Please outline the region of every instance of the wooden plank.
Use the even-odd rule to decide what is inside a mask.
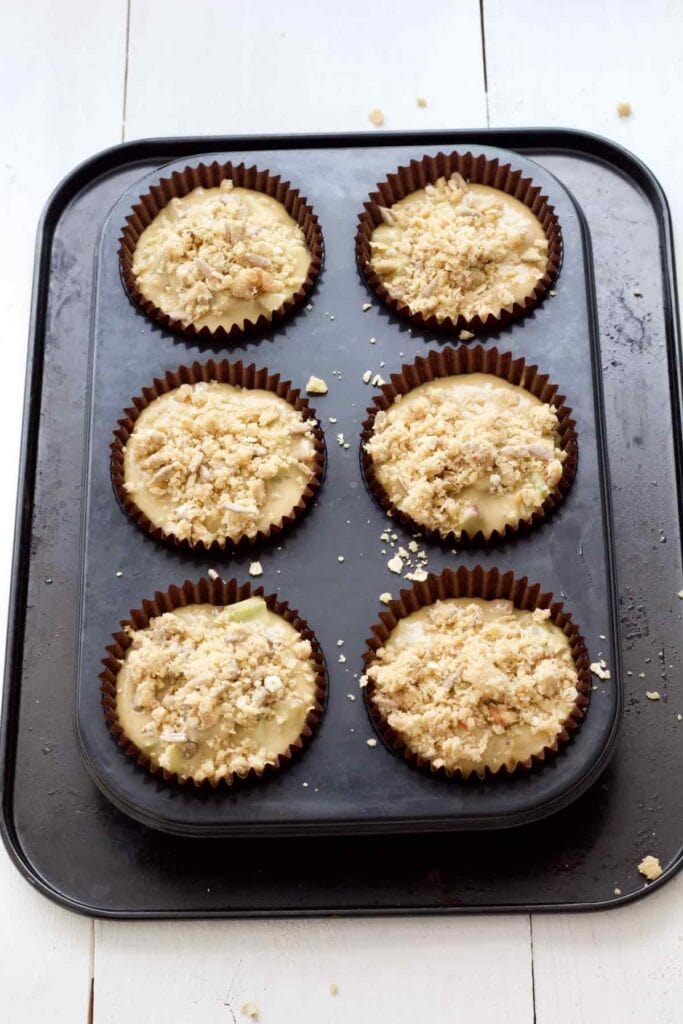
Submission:
[[[119,0],[34,0],[29,4],[3,4],[0,16],[0,91],[4,98],[0,114],[0,131],[3,141],[0,163],[0,188],[4,194],[3,229],[4,244],[0,253],[0,301],[3,311],[4,442],[0,451],[0,472],[4,480],[16,479],[35,228],[44,202],[58,180],[77,162],[120,139],[125,55],[126,4]],[[86,1022],[92,957],[92,922],[55,907],[25,884],[0,848],[0,1017],[21,1024],[45,1020],[60,1022]],[[12,500],[5,500],[0,511],[0,620],[6,619],[14,508]]]
[[[374,107],[384,111],[386,129],[483,126],[486,122],[479,12],[477,0],[433,0],[427,17],[416,17],[413,0],[349,0],[338,6],[312,0],[294,0],[286,6],[268,8],[258,4],[198,0],[190,8],[181,0],[132,0],[126,138],[137,138],[149,135],[373,131],[367,116]],[[428,99],[426,108],[417,108],[417,96]]]
[[[679,876],[665,887],[635,904],[608,913],[579,915],[535,915],[533,919],[533,942],[537,1024],[624,1024],[629,1021],[635,1024],[680,1024],[682,1016],[680,998],[683,987],[683,877]]]
[[[500,0],[485,0],[485,28],[490,124],[495,127],[537,125],[573,127],[602,134],[632,150],[652,167],[667,191],[679,247],[683,238],[683,171],[680,159],[683,131],[676,115],[676,101],[680,98],[682,61],[679,42],[683,34],[683,9],[679,4],[658,0],[649,3],[645,13],[631,5],[608,0],[597,6],[589,0],[553,5],[532,0],[521,19],[515,6]],[[683,949],[680,922],[683,917],[683,877],[637,904],[605,914],[533,916],[533,947],[537,1024],[577,1024],[581,1022],[673,1022],[682,1019],[678,996],[683,986]],[[633,116],[620,119],[616,107],[619,102],[630,102]]]
[[[265,921],[157,924],[96,923],[95,1024],[115,1024],[128,1019],[156,1023],[181,1021],[185,1024],[222,1024],[248,1021],[241,1011],[243,1003],[255,1003],[262,1024],[300,1024],[385,1021],[395,1024],[412,1024],[416,1020],[469,1024],[505,1020],[519,1024],[531,1024],[533,1017],[528,917],[451,919],[437,918],[379,920],[375,919]],[[336,996],[329,991],[332,984],[339,986]]]

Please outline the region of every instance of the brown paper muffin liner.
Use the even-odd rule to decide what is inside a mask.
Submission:
[[[112,634],[112,643],[106,647],[107,656],[102,659],[103,670],[100,674],[101,702],[109,729],[126,754],[151,773],[183,785],[191,784],[196,788],[215,788],[222,784],[229,786],[236,782],[265,776],[287,765],[311,740],[323,715],[327,696],[327,668],[322,650],[314,634],[304,619],[274,594],[265,595],[262,587],[253,589],[249,582],[241,584],[234,579],[227,581],[202,578],[196,583],[186,580],[180,587],[172,586],[165,592],[156,592],[152,600],[142,600],[140,609],[131,610],[129,619],[120,622],[122,629]],[[316,673],[315,705],[308,715],[298,739],[272,764],[266,765],[263,771],[252,769],[243,774],[234,773],[221,779],[207,779],[199,783],[190,777],[185,779],[159,766],[154,765],[148,755],[127,737],[119,721],[116,706],[116,680],[131,642],[125,627],[146,628],[152,619],[166,612],[192,604],[229,605],[253,596],[264,597],[267,607],[290,623],[300,634],[302,638],[310,641]]]
[[[497,329],[527,314],[545,295],[557,277],[561,265],[563,248],[561,228],[553,207],[530,178],[523,178],[521,170],[514,170],[511,164],[481,155],[476,156],[469,152],[426,156],[401,167],[376,186],[360,215],[356,239],[356,256],[359,267],[369,287],[387,307],[399,316],[412,322],[421,328],[436,332],[455,333],[465,330],[475,333]],[[370,239],[374,229],[383,223],[379,207],[389,208],[398,201],[442,177],[448,178],[457,171],[469,182],[490,186],[508,194],[522,202],[537,216],[548,239],[548,260],[545,273],[525,300],[483,319],[478,315],[470,319],[460,315],[455,319],[448,317],[442,319],[411,310],[408,305],[390,295],[385,283],[372,267]]]
[[[364,690],[366,708],[377,733],[389,748],[415,766],[435,776],[468,778],[472,775],[481,779],[498,775],[505,769],[506,776],[528,770],[546,761],[568,742],[586,713],[592,690],[589,655],[579,628],[561,602],[554,602],[552,593],[542,593],[540,583],[529,584],[527,577],[516,578],[511,571],[503,573],[496,568],[488,570],[478,566],[472,570],[462,567],[455,571],[446,568],[440,575],[430,574],[424,582],[415,583],[410,589],[401,589],[399,598],[389,601],[388,611],[380,613],[380,621],[372,626],[372,637],[366,641],[367,650],[363,655],[366,671],[374,661],[377,650],[383,646],[400,619],[439,600],[462,597],[511,600],[516,608],[532,611],[538,608],[550,610],[550,621],[559,627],[568,638],[578,677],[577,687],[578,693],[574,706],[552,744],[543,748],[539,754],[516,764],[512,770],[503,765],[494,772],[487,767],[481,772],[466,773],[433,767],[431,762],[414,752],[384,718],[373,702],[374,685],[369,678]]]
[[[174,332],[204,341],[228,341],[280,324],[305,302],[320,272],[324,257],[324,241],[317,217],[307,200],[299,195],[299,191],[268,171],[229,162],[223,163],[216,162],[187,167],[182,171],[174,171],[169,178],[163,178],[139,199],[126,219],[120,238],[119,259],[121,278],[130,298],[154,321]],[[192,324],[186,325],[165,313],[141,293],[132,270],[134,253],[140,235],[171,199],[183,197],[199,186],[210,188],[219,186],[221,181],[230,178],[235,186],[262,192],[280,202],[302,230],[312,258],[306,279],[295,294],[270,315],[261,314],[256,321],[246,321],[242,327],[234,325],[228,330],[222,327],[211,329],[206,326],[199,329]]]
[[[414,363],[403,365],[400,373],[391,375],[391,382],[382,386],[381,391],[375,398],[362,427],[361,440],[361,463],[367,488],[379,505],[392,519],[414,533],[420,533],[430,541],[460,547],[496,543],[509,538],[540,523],[558,507],[569,490],[575,477],[578,459],[578,440],[571,409],[565,405],[565,398],[558,393],[558,386],[548,382],[548,375],[539,373],[536,365],[527,364],[523,358],[513,358],[512,354],[499,352],[496,348],[486,349],[480,345],[473,347],[463,345],[430,352],[426,357],[418,357]],[[372,436],[377,411],[389,409],[399,394],[404,395],[421,384],[443,377],[475,372],[491,374],[524,388],[540,400],[554,406],[557,412],[560,447],[567,453],[561,477],[557,485],[531,517],[505,527],[504,532],[494,531],[488,539],[481,530],[471,536],[464,530],[458,537],[452,532],[446,535],[424,526],[396,507],[376,475],[372,458],[364,448]]]
[[[278,538],[302,516],[314,503],[325,473],[326,461],[325,439],[315,411],[298,389],[294,389],[289,381],[281,381],[279,374],[270,374],[267,369],[257,369],[253,363],[246,367],[240,362],[210,360],[203,364],[198,362],[167,372],[163,378],[155,378],[151,385],[142,389],[142,394],[132,398],[130,407],[126,408],[114,432],[114,440],[110,447],[110,471],[113,488],[121,508],[137,526],[156,540],[180,550],[218,554],[223,554],[256,546]],[[180,540],[154,524],[132,499],[125,489],[124,466],[124,451],[140,413],[158,397],[185,384],[193,384],[214,381],[244,388],[267,390],[290,403],[306,419],[315,419],[314,432],[315,458],[312,475],[298,502],[288,515],[265,531],[260,531],[252,538],[245,536],[236,541],[215,541],[209,545],[201,541]]]

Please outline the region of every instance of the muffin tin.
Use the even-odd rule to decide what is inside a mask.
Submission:
[[[599,351],[587,241],[578,210],[561,183],[527,159],[502,151],[473,146],[471,150],[513,165],[550,197],[563,230],[564,260],[555,295],[496,340],[497,347],[538,364],[567,397],[579,433],[579,469],[560,513],[522,538],[468,553],[465,564],[511,569],[563,600],[584,634],[591,657],[605,656],[613,680],[597,687],[583,725],[559,756],[524,779],[496,778],[478,785],[422,776],[380,743],[375,749],[366,742],[375,736],[359,688],[364,641],[381,608],[378,594],[411,585],[386,568],[393,551],[379,536],[389,526],[406,546],[412,535],[385,517],[364,486],[359,463],[359,434],[375,389],[362,381],[366,368],[388,376],[426,350],[425,338],[381,309],[360,280],[353,249],[357,215],[374,182],[403,161],[395,150],[365,151],[366,159],[340,164],[332,151],[271,153],[257,163],[301,189],[318,215],[325,240],[326,263],[309,309],[260,336],[230,345],[175,335],[152,323],[131,304],[119,279],[117,234],[135,200],[158,180],[186,167],[184,162],[153,169],[118,198],[101,233],[94,290],[92,399],[87,464],[79,670],[76,695],[77,735],[88,771],[110,800],[144,824],[182,835],[339,834],[503,827],[541,818],[578,797],[606,765],[614,739],[621,694],[610,533],[608,473],[600,412]],[[258,582],[297,608],[319,639],[329,668],[329,699],[315,742],[289,770],[239,791],[198,794],[154,779],[124,758],[109,734],[99,703],[98,673],[108,636],[139,598],[215,569],[222,577],[248,581],[248,563],[258,556],[265,572]],[[113,496],[108,478],[111,432],[131,393],[174,366],[219,353],[232,359],[253,360],[303,387],[311,373],[328,381],[329,394],[315,397],[316,411],[327,438],[327,478],[307,516],[274,544],[246,554],[209,558],[168,551],[131,528]],[[458,567],[465,555],[427,543],[429,572]],[[229,154],[206,152],[196,162],[225,161]],[[586,586],[585,566],[593,583]]]
[[[665,196],[647,168],[620,147],[582,132],[525,130],[255,139],[233,138],[144,140],[107,150],[72,172],[50,198],[39,231],[0,750],[1,830],[11,856],[35,888],[73,910],[115,917],[428,912],[593,908],[614,906],[662,886],[680,865],[683,794],[674,781],[682,767],[676,691],[683,603],[676,598],[683,578],[678,511],[681,434],[679,396],[680,362],[670,226]],[[418,812],[397,824],[420,834],[354,835],[358,827],[340,822],[347,835],[262,838],[185,838],[146,828],[102,796],[82,766],[72,712],[77,677],[95,693],[102,651],[114,627],[141,598],[216,564],[157,547],[125,520],[108,486],[107,449],[116,417],[136,388],[164,369],[213,356],[254,362],[302,385],[312,371],[329,377],[331,395],[313,402],[324,416],[337,416],[352,446],[341,450],[326,422],[331,470],[345,485],[333,495],[325,482],[318,507],[284,545],[262,554],[265,590],[276,589],[308,618],[333,658],[340,621],[353,673],[380,607],[374,597],[395,584],[378,553],[377,535],[387,522],[366,496],[365,515],[348,534],[328,530],[335,513],[361,487],[355,434],[370,402],[359,379],[344,372],[339,390],[329,371],[356,352],[367,366],[394,368],[397,349],[408,362],[443,343],[433,335],[413,335],[378,308],[359,315],[369,297],[351,256],[359,202],[392,167],[440,150],[483,148],[523,151],[534,160],[535,178],[547,183],[563,224],[566,254],[556,293],[529,317],[482,342],[540,363],[576,410],[582,455],[575,486],[557,517],[522,539],[456,556],[430,548],[430,570],[482,563],[526,574],[557,594],[564,586],[567,604],[584,631],[593,658],[602,649],[614,678],[594,691],[587,720],[563,757],[521,781],[516,791],[539,814],[553,809],[536,789],[581,753],[598,708],[608,748],[619,713],[620,684],[627,697],[616,754],[599,780],[567,808],[533,824],[491,832],[470,818],[469,829],[427,833]],[[302,312],[284,329],[226,351],[174,342],[131,310],[110,257],[97,271],[108,287],[97,296],[93,265],[107,211],[143,177],[151,183],[169,161],[185,167],[210,152],[279,170],[306,191],[321,220],[329,251],[310,317]],[[302,769],[327,743],[329,726],[354,728],[337,783],[346,794],[379,753],[401,779],[419,774],[379,747],[367,749],[368,721],[361,701],[345,701],[345,676],[332,664],[331,703],[320,734],[292,772]],[[582,247],[588,228],[554,175],[582,202],[597,259],[595,274],[601,328],[575,365],[576,330],[587,315]],[[374,578],[368,594],[328,563],[301,565],[304,549],[336,555],[338,538]],[[609,451],[615,504],[611,519],[592,503],[602,464],[587,431],[597,414]],[[619,633],[604,630],[610,617],[602,573],[605,533],[619,575]],[[101,338],[124,316],[127,328],[114,335],[122,374],[106,375],[93,327],[95,311]],[[99,492],[86,489],[90,433],[103,454]],[[665,874],[646,888],[635,866],[650,851],[659,855]],[[107,517],[85,552],[83,525],[105,509]],[[606,431],[591,391],[594,382],[604,387]],[[630,672],[621,674],[601,633],[608,635]],[[471,808],[489,798],[489,786],[468,789]],[[230,561],[230,575],[246,580],[247,557]],[[153,795],[162,784],[173,806],[173,789],[147,776],[143,787]],[[104,750],[132,769],[107,732]],[[113,391],[104,421],[94,420],[110,385]],[[543,340],[551,325],[560,348],[550,350]],[[662,700],[647,702],[644,689],[659,688]],[[309,344],[303,349],[295,342],[303,322]],[[123,209],[108,235],[115,246]],[[92,722],[104,721],[95,697]],[[345,320],[339,292],[346,288]]]

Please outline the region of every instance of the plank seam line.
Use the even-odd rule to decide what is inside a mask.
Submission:
[[[537,1024],[536,990],[535,985],[534,956],[533,922],[533,916],[529,913],[529,934],[530,946],[531,968],[531,984],[532,996],[533,1018],[533,1024]]]
[[[488,88],[488,77],[486,47],[485,16],[484,7],[484,0],[479,0],[480,29],[484,84],[486,112],[486,121],[487,127],[490,127],[489,95]]]
[[[121,142],[125,142],[125,135],[127,112],[128,82],[129,64],[130,38],[131,8],[132,0],[127,0],[126,22],[125,45],[124,77],[123,88],[122,122],[121,129]]]

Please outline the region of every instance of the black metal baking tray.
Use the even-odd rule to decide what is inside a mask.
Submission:
[[[640,162],[610,143],[578,133],[550,130],[286,139],[183,139],[134,143],[103,153],[70,175],[47,204],[39,239],[2,735],[3,832],[10,852],[29,879],[54,898],[76,909],[113,916],[223,915],[593,907],[618,903],[643,890],[636,863],[645,852],[658,853],[669,878],[680,861],[681,796],[674,781],[681,758],[676,703],[667,678],[678,668],[681,568],[677,469],[680,461],[679,358],[668,212],[659,186]],[[349,173],[364,166],[363,148],[383,149],[379,178],[408,152],[484,144],[523,151],[567,184],[586,212],[596,255],[596,275],[607,436],[615,500],[614,545],[620,582],[621,647],[628,698],[618,753],[597,784],[565,810],[542,822],[504,831],[412,836],[278,837],[277,846],[255,839],[190,839],[159,834],[120,813],[94,788],[79,760],[71,711],[78,652],[80,519],[86,446],[93,257],[103,216],[131,183],[169,161],[211,152],[277,153],[280,168],[292,148],[307,150],[311,168],[320,149],[350,151]],[[564,522],[560,517],[533,536],[477,559],[515,567],[523,545],[551,547]],[[520,355],[538,319],[551,314],[551,302],[534,318],[491,339]],[[147,579],[119,577],[122,591],[112,590],[111,620],[131,606],[126,586],[138,597],[155,588]],[[285,366],[287,341],[277,337],[256,343],[258,362],[279,370]],[[323,298],[335,268],[331,256],[313,308],[336,316],[327,328],[340,327],[341,313]],[[363,322],[362,344],[372,332],[386,344],[392,324],[374,309]],[[432,345],[404,333],[398,347],[408,360]],[[600,515],[585,507],[584,542],[599,530]],[[283,589],[322,634],[314,612],[293,593],[289,580]],[[157,552],[165,584],[175,566],[170,552]],[[294,174],[326,225],[324,202]],[[149,327],[137,320],[122,359]],[[355,609],[341,583],[333,589],[336,604]],[[644,698],[644,686],[659,688],[664,699],[654,704]],[[338,634],[359,643],[365,632],[347,627]],[[594,651],[593,632],[599,619],[582,623]],[[374,347],[367,365],[390,360]],[[578,410],[570,383],[555,374]],[[542,568],[536,575],[547,587],[555,586]],[[378,558],[374,530],[367,557]],[[122,518],[132,544],[140,537]],[[580,417],[581,460],[587,450]],[[566,265],[554,301],[561,302]],[[337,636],[321,637],[329,653]],[[322,514],[322,500],[304,528]],[[581,622],[574,593],[567,600]],[[355,280],[359,305],[366,296]]]
[[[211,564],[227,578],[247,579],[254,551],[213,560],[165,549],[131,526],[111,494],[108,453],[114,426],[134,393],[175,366],[226,351],[224,346],[196,344],[155,327],[129,300],[119,278],[117,240],[127,213],[151,184],[186,166],[183,160],[147,173],[121,196],[106,219],[99,244],[93,291],[91,405],[85,476],[80,637],[76,702],[78,738],[91,775],[117,806],[145,824],[183,835],[388,832],[500,827],[532,821],[564,806],[592,783],[611,753],[621,699],[607,470],[601,414],[601,374],[588,241],[579,211],[559,181],[524,157],[488,147],[481,152],[517,167],[549,196],[563,228],[564,257],[555,297],[510,329],[497,334],[498,347],[539,366],[566,396],[579,430],[579,470],[565,503],[553,520],[517,539],[482,551],[456,552],[425,543],[431,571],[478,563],[524,574],[566,601],[596,660],[600,649],[611,668],[612,682],[596,687],[583,726],[558,758],[523,777],[500,776],[475,785],[431,776],[413,769],[381,744],[374,750],[365,741],[374,734],[366,713],[358,683],[365,640],[380,610],[379,593],[411,585],[386,568],[392,552],[379,535],[389,527],[406,547],[412,534],[390,521],[365,490],[359,468],[359,432],[374,391],[361,378],[369,366],[387,376],[440,342],[407,327],[375,302],[369,312],[361,308],[370,297],[356,269],[353,237],[357,216],[367,195],[387,172],[423,154],[416,146],[242,152],[242,160],[275,170],[301,190],[318,213],[326,241],[326,265],[311,300],[313,306],[271,333],[229,346],[228,354],[279,373],[303,388],[311,372],[327,380],[330,394],[313,401],[327,436],[328,468],[324,485],[308,518],[276,546],[259,550],[266,593],[274,589],[309,621],[325,651],[329,677],[327,708],[316,739],[293,765],[251,786],[200,792],[154,779],[121,753],[104,722],[96,680],[107,639],[142,597],[201,575]],[[228,151],[200,154],[203,163],[232,158]],[[334,442],[341,433],[350,448]]]

